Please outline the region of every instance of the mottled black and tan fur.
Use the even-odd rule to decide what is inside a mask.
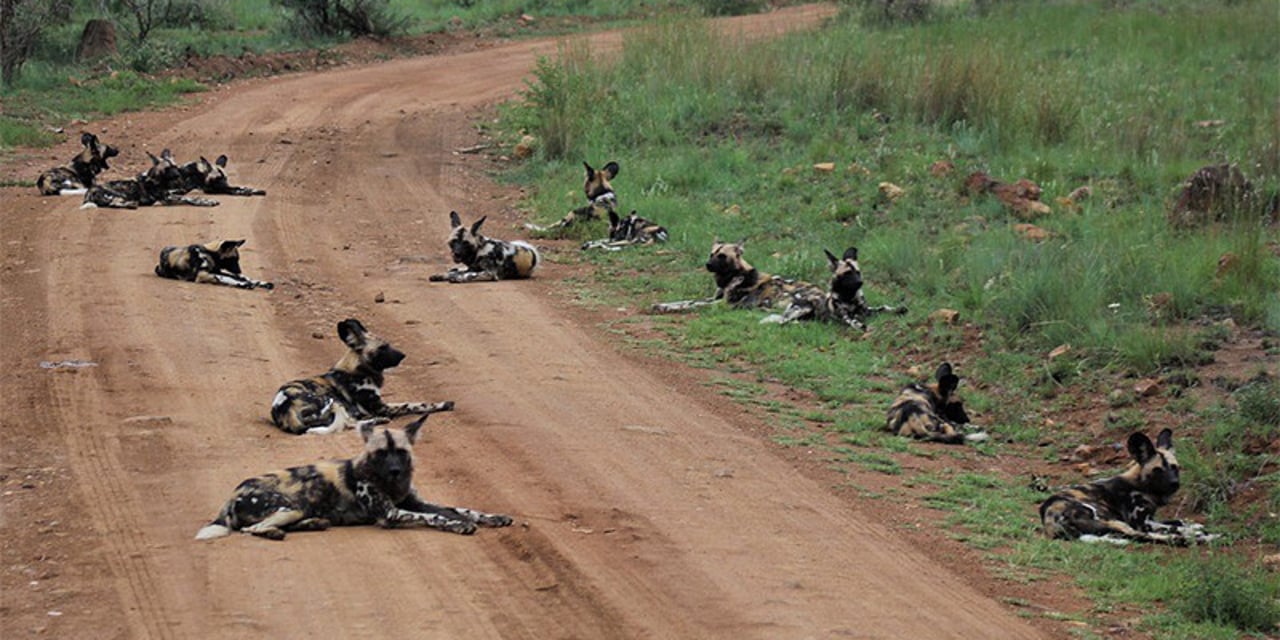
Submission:
[[[198,160],[184,164],[179,167],[184,186],[188,191],[197,189],[207,194],[216,195],[247,196],[266,196],[266,191],[259,189],[230,185],[225,170],[228,160],[227,155],[221,155],[212,163],[203,156]]]
[[[867,328],[865,322],[871,315],[882,313],[904,314],[908,311],[905,307],[883,306],[872,307],[867,304],[863,290],[863,278],[857,261],[858,251],[853,247],[846,250],[840,259],[830,252],[824,249],[832,274],[829,292],[822,293],[806,290],[794,296],[783,314],[772,314],[761,322],[784,324],[797,321],[808,320],[838,323],[863,331]]]
[[[433,403],[385,403],[381,395],[385,370],[398,366],[405,356],[385,341],[369,333],[357,319],[347,319],[338,324],[337,333],[349,350],[327,373],[307,378],[291,381],[280,388],[272,403],[271,416],[273,423],[282,430],[294,434],[328,434],[350,428],[359,428],[388,422],[392,418],[414,414],[429,414],[453,409],[453,401]]]
[[[1202,525],[1178,521],[1159,521],[1155,519],[1156,510],[1167,504],[1180,487],[1180,473],[1172,439],[1172,430],[1167,428],[1159,433],[1154,444],[1145,434],[1135,432],[1128,437],[1127,448],[1134,460],[1124,472],[1116,476],[1063,490],[1043,502],[1039,510],[1044,532],[1050,538],[1111,542],[1121,544],[1134,541],[1181,545],[1207,542],[1217,538],[1216,534],[1205,534]]]
[[[318,531],[334,526],[375,525],[386,528],[424,527],[462,534],[473,534],[478,526],[499,527],[509,526],[513,520],[507,515],[485,513],[460,507],[440,506],[423,501],[412,486],[414,459],[412,448],[428,415],[423,415],[402,431],[363,425],[359,431],[364,443],[364,451],[355,458],[322,462],[274,472],[242,481],[215,519],[197,533],[196,540],[216,539],[237,531],[280,541],[291,531]]]
[[[518,279],[530,278],[540,261],[540,255],[531,244],[521,241],[505,241],[483,236],[478,231],[488,217],[482,217],[468,228],[462,222],[458,213],[450,212],[451,228],[448,244],[453,260],[460,265],[444,273],[430,275],[429,280],[435,282],[445,281],[456,283]]]
[[[887,412],[886,429],[897,435],[946,444],[957,444],[985,441],[989,436],[984,432],[963,433],[962,426],[971,422],[960,400],[955,394],[961,379],[953,371],[950,363],[943,363],[937,370],[935,375],[936,383],[926,385],[914,383],[904,387]]]
[[[247,289],[260,288],[271,289],[275,286],[270,282],[255,280],[242,275],[239,259],[239,249],[246,241],[242,239],[217,241],[202,245],[196,244],[185,246],[168,246],[161,250],[155,272],[157,276],[191,282],[215,284]]]
[[[609,210],[608,215],[610,226],[608,238],[585,242],[581,247],[582,250],[597,249],[603,249],[611,251],[617,251],[629,246],[648,244],[659,242],[666,242],[668,238],[668,231],[662,226],[639,216],[634,209],[626,218],[620,218],[615,211]]]
[[[80,138],[84,149],[65,166],[52,168],[44,172],[37,178],[36,185],[42,195],[59,195],[82,194],[95,185],[97,175],[109,168],[107,160],[120,154],[115,147],[101,143],[94,134],[84,132]]]
[[[101,207],[106,208],[132,209],[142,206],[165,205],[185,205],[207,207],[218,206],[218,201],[185,195],[190,191],[179,167],[174,160],[171,150],[165,148],[159,157],[148,152],[153,166],[132,180],[116,180],[93,186],[85,194],[83,208]]]
[[[609,181],[618,175],[620,168],[616,161],[611,161],[599,170],[594,169],[589,163],[583,162],[586,175],[583,191],[589,203],[571,211],[560,220],[550,225],[542,226],[526,222],[526,228],[541,232],[567,228],[578,222],[601,219],[611,212],[616,213],[618,204],[616,195]]]
[[[717,289],[711,298],[654,304],[654,312],[679,312],[714,304],[722,300],[734,308],[745,309],[769,309],[783,306],[798,295],[823,295],[821,289],[809,283],[766,273],[762,273],[743,259],[745,240],[735,243],[723,243],[716,240],[713,245],[705,268],[712,273]]]

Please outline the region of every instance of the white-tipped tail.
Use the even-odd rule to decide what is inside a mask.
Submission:
[[[73,189],[62,189],[59,191],[59,195],[83,195],[87,193],[88,189],[86,188],[77,188]]]
[[[82,204],[80,208],[81,210],[98,208],[98,205],[91,201],[87,201]]]
[[[988,440],[990,436],[986,431],[971,433],[964,436],[965,442],[973,443],[984,442]]]
[[[1118,546],[1124,546],[1129,544],[1129,540],[1113,536],[1107,535],[1084,534],[1078,537],[1080,542],[1093,543],[1107,543]]]
[[[197,540],[212,540],[230,535],[231,529],[223,525],[214,523],[206,526],[199,530],[194,538]]]

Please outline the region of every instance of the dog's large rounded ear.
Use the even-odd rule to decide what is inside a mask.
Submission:
[[[856,247],[850,247],[843,253],[842,259],[847,260],[857,260],[858,256],[858,251]]]
[[[219,247],[219,253],[224,255],[233,252],[241,246],[245,244],[246,240],[242,239],[240,240],[224,240]]]
[[[609,161],[603,168],[602,171],[606,174],[606,178],[611,180],[618,175],[620,168],[617,162],[613,161]]]
[[[355,319],[348,319],[339,323],[337,328],[340,339],[351,348],[357,350],[361,349],[365,344],[367,332],[361,322]]]
[[[104,159],[107,158],[115,157],[119,155],[119,151],[116,147],[108,145],[103,152],[102,155]],[[105,161],[104,164],[105,167]]]
[[[1140,464],[1144,464],[1154,456],[1156,455],[1155,447],[1149,438],[1144,433],[1136,432],[1130,435],[1127,442],[1128,450],[1135,460]]]
[[[834,271],[840,261],[829,251],[824,248],[823,251],[828,260],[830,268]]]
[[[167,148],[163,149],[160,157],[164,160],[171,162],[173,161],[173,155],[171,150]]]
[[[1170,450],[1174,450],[1174,445],[1172,439],[1173,434],[1171,429],[1165,428],[1157,435],[1156,446],[1161,449]]]
[[[149,157],[153,164],[153,166],[160,164],[160,159],[150,152],[146,151],[147,156]]]
[[[586,173],[588,181],[595,175],[595,171],[588,163],[584,161],[583,163]]]
[[[214,161],[217,166],[225,168],[228,161],[228,157],[224,154],[222,154]]]
[[[450,211],[450,218],[451,226],[455,228],[462,226],[462,223],[459,214],[455,211]]]
[[[471,228],[471,233],[474,235],[478,234],[480,228],[486,220],[488,216],[482,216],[479,220],[474,223]]]
[[[93,145],[97,142],[97,138],[94,134],[87,132],[82,132],[81,141],[82,145],[87,147]]]
[[[427,420],[430,414],[424,414],[405,428],[404,432],[410,444],[415,444],[421,428]]]
[[[359,433],[363,442],[368,443],[374,433],[376,426],[370,421],[361,422],[359,429]]]
[[[940,365],[935,374],[935,378],[940,381],[943,377],[953,375],[952,366],[949,362],[945,362]]]
[[[737,242],[735,246],[739,255],[744,251],[745,243],[748,238],[744,237],[739,241]]]

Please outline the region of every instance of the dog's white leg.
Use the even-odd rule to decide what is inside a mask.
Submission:
[[[272,514],[265,519],[253,525],[241,529],[242,532],[279,541],[285,537],[284,527],[301,520],[305,517],[305,512],[298,510],[281,510]]]

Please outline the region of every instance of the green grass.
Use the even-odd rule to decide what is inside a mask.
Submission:
[[[1278,229],[1244,217],[1197,229],[1173,229],[1164,218],[1180,181],[1209,162],[1237,161],[1264,195],[1280,191],[1280,131],[1276,118],[1280,20],[1271,1],[1170,3],[1001,3],[983,18],[962,6],[918,27],[870,29],[853,19],[838,20],[817,32],[757,44],[719,35],[697,20],[658,21],[627,37],[616,63],[603,65],[581,41],[540,62],[523,98],[504,107],[497,134],[513,142],[527,131],[539,141],[536,158],[513,168],[505,178],[530,186],[526,207],[536,221],[551,222],[581,203],[581,163],[621,162],[614,184],[623,207],[668,226],[671,241],[659,248],[587,256],[597,275],[578,284],[592,300],[643,309],[653,302],[708,296],[713,286],[702,265],[712,240],[746,240],[746,258],[761,270],[822,283],[828,278],[821,250],[858,246],[870,304],[907,304],[907,316],[873,318],[869,335],[830,326],[761,326],[761,314],[713,307],[680,317],[650,316],[647,327],[663,337],[644,348],[693,364],[807,390],[822,409],[817,423],[778,435],[779,441],[827,451],[834,467],[890,474],[925,492],[954,535],[991,554],[1001,573],[1028,580],[1073,579],[1104,610],[1122,605],[1148,611],[1143,623],[1158,637],[1232,638],[1256,632],[1274,597],[1258,567],[1238,568],[1180,549],[1117,549],[1044,540],[1034,510],[1043,496],[1010,472],[949,470],[933,482],[902,473],[910,455],[990,469],[1012,454],[1054,462],[1082,440],[1045,423],[1059,412],[1086,408],[1136,375],[1187,379],[1221,347],[1226,329],[1206,322],[1223,319],[1273,335],[1280,332],[1280,262],[1273,253]],[[1186,507],[1238,541],[1273,545],[1280,530],[1280,475],[1249,443],[1276,437],[1276,387],[1256,382],[1219,407],[1198,407],[1172,383],[1163,415],[1205,437],[1178,439]],[[957,362],[966,406],[996,438],[980,447],[937,449],[882,434],[885,409],[902,383],[925,378],[943,359]],[[1042,186],[1053,213],[1035,222],[1053,235],[1041,244],[1026,241],[1012,228],[1019,220],[991,198],[961,196],[963,176],[979,169],[1006,181],[1027,177]],[[1102,427],[1110,434],[1153,429],[1151,401],[1122,390]],[[958,310],[969,328],[937,326],[927,316],[942,307]],[[1053,200],[1085,184],[1094,194],[1071,210]],[[1246,489],[1263,492],[1262,502],[1233,514],[1229,504]],[[883,180],[901,186],[906,194],[890,204],[878,194]],[[1205,587],[1206,610],[1185,606],[1193,587]],[[599,224],[569,231],[576,240],[603,235]],[[941,159],[955,164],[954,174],[937,176],[929,168]],[[1069,354],[1049,362],[1047,353],[1070,344]],[[1219,258],[1234,254],[1232,268],[1219,272]],[[814,171],[817,162],[835,162],[833,173]]]

